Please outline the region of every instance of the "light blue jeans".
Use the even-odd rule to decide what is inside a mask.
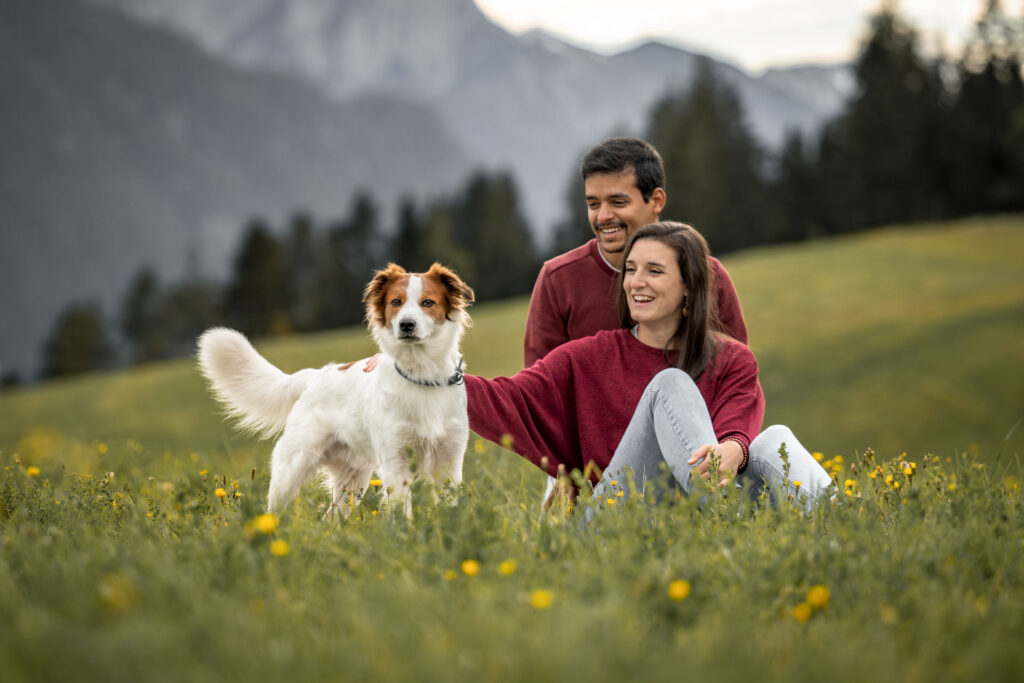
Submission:
[[[624,499],[631,493],[626,485],[629,475],[639,491],[649,488],[657,498],[669,491],[679,489],[686,495],[690,494],[692,466],[687,464],[691,454],[703,445],[718,443],[705,402],[693,380],[682,370],[671,368],[658,373],[646,387],[630,423],[594,491],[595,496],[616,495],[621,488]],[[775,506],[782,495],[792,495],[809,510],[823,498],[833,496],[836,490],[830,476],[785,426],[775,425],[764,430],[750,444],[747,468],[737,477],[736,486],[746,490],[755,501],[766,488],[770,503]],[[654,485],[664,481],[662,464],[667,466],[671,474],[667,487]],[[788,479],[786,475],[786,464],[778,452],[783,444],[788,454]],[[611,480],[619,480],[614,495],[611,490]]]

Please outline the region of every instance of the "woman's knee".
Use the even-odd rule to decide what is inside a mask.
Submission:
[[[776,449],[782,444],[794,444],[799,443],[791,430],[785,425],[776,424],[768,427],[759,434],[754,441],[762,441],[767,443],[774,444]]]
[[[691,377],[685,372],[678,368],[666,368],[655,375],[646,387],[646,392],[655,392],[663,394],[674,392],[699,392],[699,390]]]

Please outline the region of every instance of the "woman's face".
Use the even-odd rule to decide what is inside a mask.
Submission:
[[[650,326],[667,326],[673,331],[678,327],[684,299],[687,294],[674,249],[655,239],[642,239],[635,242],[624,264],[623,285],[632,319],[639,324]]]

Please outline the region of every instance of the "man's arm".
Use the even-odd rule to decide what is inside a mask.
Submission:
[[[715,293],[717,299],[719,320],[725,332],[737,340],[745,344],[748,344],[748,335],[737,291],[727,271],[718,259],[709,256],[709,261],[714,279]]]
[[[524,338],[524,368],[528,368],[553,349],[570,340],[566,322],[559,313],[550,280],[550,275],[545,264],[538,276],[530,300]]]

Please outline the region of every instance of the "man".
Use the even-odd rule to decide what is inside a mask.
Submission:
[[[601,330],[619,328],[620,322],[615,307],[614,289],[622,262],[622,253],[628,238],[638,227],[658,221],[666,202],[664,170],[660,155],[650,144],[637,138],[617,137],[603,142],[586,153],[581,165],[589,222],[596,237],[583,245],[551,259],[543,265],[531,295],[524,339],[524,367],[528,367],[559,345],[573,339],[592,335]],[[746,344],[747,334],[737,293],[728,273],[719,261],[712,257],[709,264],[713,273],[719,318],[723,332]]]

